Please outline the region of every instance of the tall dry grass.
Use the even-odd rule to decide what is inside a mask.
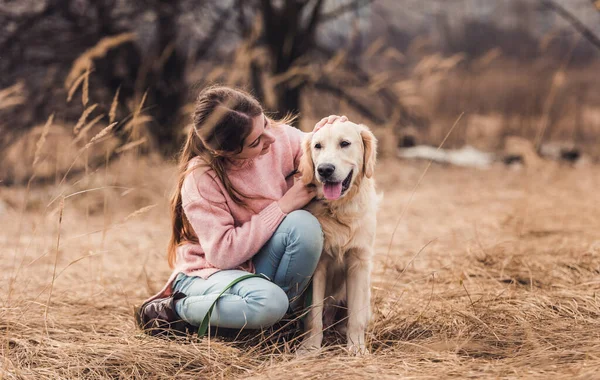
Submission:
[[[144,94],[127,120],[116,120],[117,91],[108,115],[82,114],[78,121],[51,119],[15,147],[11,157],[23,167],[8,175],[21,176],[29,186],[0,187],[0,240],[3,248],[0,263],[0,328],[1,376],[7,378],[251,378],[321,378],[334,374],[344,378],[549,377],[592,378],[600,367],[600,306],[597,300],[600,244],[596,235],[600,221],[591,205],[598,203],[598,180],[593,166],[564,167],[539,160],[538,165],[517,172],[499,165],[486,172],[385,160],[378,166],[377,181],[385,196],[380,210],[373,278],[373,315],[367,338],[371,355],[349,358],[338,335],[328,330],[325,350],[313,356],[298,359],[293,352],[298,337],[269,333],[245,334],[236,340],[220,338],[164,340],[143,335],[133,326],[132,307],[161,287],[170,272],[164,255],[168,236],[168,195],[175,180],[174,165],[152,155],[141,156],[137,148],[148,139],[143,125],[151,120],[143,111]],[[432,73],[442,72],[441,83],[453,79],[461,58],[436,57],[417,65],[414,83],[397,84],[406,94],[405,101],[435,87],[429,81]],[[128,143],[118,146],[109,134],[117,123],[131,133]],[[84,96],[85,77],[70,97],[82,92],[81,102],[93,107],[92,95]],[[449,123],[438,128],[451,138],[462,126],[463,119],[449,135]],[[35,177],[53,179],[36,185]],[[88,65],[82,75],[94,75]]]

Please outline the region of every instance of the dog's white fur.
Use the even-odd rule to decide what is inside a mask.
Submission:
[[[343,301],[347,301],[348,315],[346,332],[348,349],[354,353],[366,353],[365,334],[370,316],[370,277],[376,229],[376,215],[379,198],[375,190],[375,185],[373,177],[376,159],[377,140],[367,127],[349,122],[337,122],[332,125],[328,125],[307,137],[303,144],[304,155],[299,167],[305,184],[315,184],[318,188],[318,199],[322,194],[323,183],[317,171],[320,164],[331,164],[335,166],[334,181],[342,181],[353,171],[350,188],[338,199],[333,201],[323,200],[312,201],[306,208],[320,221],[324,234],[324,246],[321,258],[313,277],[312,290],[312,306],[306,319],[306,335],[299,350],[304,351],[321,348],[323,336],[323,312]],[[351,145],[341,146],[342,140]]]

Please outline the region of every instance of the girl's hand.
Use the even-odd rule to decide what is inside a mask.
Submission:
[[[293,211],[300,209],[310,202],[316,195],[316,187],[312,186],[307,186],[302,183],[302,181],[296,181],[294,184],[284,195],[278,202],[280,208],[286,215]]]
[[[316,132],[324,126],[328,124],[332,124],[336,122],[337,121],[343,122],[348,121],[348,118],[345,116],[330,115],[330,116],[324,118],[319,121],[315,126],[312,132]]]

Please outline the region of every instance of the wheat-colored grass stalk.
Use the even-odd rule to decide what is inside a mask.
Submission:
[[[113,123],[115,121],[119,98],[120,91],[120,87],[119,85],[112,101],[109,113],[109,124]]]
[[[87,134],[98,122],[104,118],[105,114],[100,114],[86,124],[75,137],[72,141],[71,144],[72,146],[77,144],[80,140],[84,139]]]
[[[107,146],[105,153],[104,174],[104,181],[105,189],[103,192],[103,224],[101,240],[101,248],[104,249],[106,235],[110,226],[109,203],[109,194],[108,190],[109,182],[109,164],[111,153],[110,148]],[[109,113],[109,124],[114,123],[116,118],[118,105],[119,104],[120,86],[119,86],[116,91],[112,101]]]
[[[43,128],[39,139],[36,144],[36,149],[34,155],[33,167],[35,168],[40,159],[42,149],[46,141],[47,136],[49,132],[49,130],[52,125],[54,117],[53,113],[48,119]]]
[[[347,50],[340,50],[324,65],[323,70],[324,73],[332,73],[336,70],[346,61],[347,57]]]
[[[222,66],[216,66],[206,75],[206,79],[205,79],[207,83],[211,83],[216,81],[221,77],[227,72],[226,68]]]
[[[54,113],[48,119],[42,130],[40,137],[36,143],[36,149],[34,153],[34,159],[32,165],[32,173],[28,181],[26,186],[20,211],[16,236],[17,246],[13,260],[13,269],[16,262],[16,257],[21,237],[21,230],[26,210],[29,203],[29,199],[31,191],[31,186],[35,178],[37,165],[41,159],[41,153],[54,118]]]
[[[59,218],[58,223],[56,243],[55,254],[55,258],[53,268],[53,274],[51,282],[48,296],[44,311],[44,324],[47,336],[49,335],[48,322],[48,312],[49,308],[54,287],[54,283],[56,278],[56,272],[60,249],[60,242],[61,230],[65,201],[64,203],[64,198],[62,198],[59,205]]]
[[[101,139],[107,136],[118,123],[119,122],[114,122],[102,130],[97,134],[85,145],[84,149],[86,149]]]
[[[147,98],[148,93],[146,90],[143,94],[138,106],[134,113],[133,117],[135,118],[139,116],[141,113],[144,105]]]
[[[498,47],[489,50],[475,61],[474,64],[478,69],[482,69],[488,66],[494,61],[500,57],[502,56],[502,51],[503,50]]]
[[[127,122],[125,123],[123,127],[123,131],[132,131],[135,126],[146,123],[154,119],[150,116],[146,115],[140,115],[142,116],[133,117]]]
[[[390,80],[390,73],[388,72],[383,72],[376,74],[371,77],[370,80],[368,87],[368,91],[373,94],[375,93],[388,84]]]
[[[141,115],[142,113],[143,107],[146,101],[148,93],[149,92],[145,91],[137,107],[134,111],[131,120],[124,126],[123,131],[130,131],[128,138],[130,140],[136,141],[140,139],[141,134],[141,129],[146,122],[152,120],[152,118],[146,115]]]
[[[304,81],[306,77],[311,78],[315,72],[314,68],[310,66],[296,66],[291,68],[284,73],[277,75],[271,76],[271,85],[275,86],[281,83],[290,82],[294,80]],[[338,55],[343,57],[343,54]]]
[[[130,150],[140,145],[145,143],[147,140],[146,136],[142,138],[137,140],[126,144],[122,146],[121,146],[115,150],[115,153],[119,154]]]
[[[162,52],[160,56],[154,63],[153,67],[155,70],[160,69],[166,64],[166,62],[173,53],[175,51],[176,45],[174,42],[170,42],[165,48]]]
[[[153,204],[141,208],[133,212],[126,216],[123,220],[123,222],[125,222],[140,215],[145,213],[154,208],[158,205],[157,204]]]
[[[11,108],[17,105],[23,104],[27,100],[23,94],[25,87],[23,82],[18,82],[13,85],[6,88],[0,90],[0,110],[5,109]]]
[[[136,139],[138,138],[137,133],[137,126],[147,121],[146,117],[140,118],[142,112],[143,106],[146,100],[148,92],[146,90],[143,94],[141,99],[137,107],[133,112],[131,121],[126,126],[127,128],[128,126],[132,129],[131,136],[132,138]],[[123,129],[128,130],[128,128]]]
[[[102,39],[94,46],[86,51],[75,60],[70,71],[65,80],[65,85],[68,89],[74,84],[75,80],[93,64],[93,60],[99,58],[104,57],[108,51],[124,43],[134,40],[136,37],[135,33],[124,33],[118,35],[106,37]]]
[[[14,273],[18,273],[18,269],[15,268],[17,256],[19,252],[22,231],[23,221],[25,217],[25,212],[29,203],[29,199],[31,191],[31,186],[36,175],[36,168],[41,159],[41,153],[54,118],[54,113],[48,119],[42,130],[40,137],[36,143],[36,149],[34,153],[34,159],[32,165],[32,173],[28,181],[25,189],[17,224],[16,239],[16,247],[15,249],[11,268]],[[11,277],[9,284],[9,295],[10,297],[12,287],[14,283],[15,278]]]
[[[407,59],[405,55],[399,50],[393,47],[389,47],[383,52],[382,56],[388,59],[394,60],[398,63],[405,63]]]
[[[59,188],[65,183],[67,177],[75,164],[80,157],[84,153],[94,144],[111,133],[112,129],[118,124],[118,122],[114,122],[103,129],[97,134],[83,147],[79,151],[63,175],[62,178],[58,183],[56,187]],[[51,200],[47,205],[46,208],[50,207],[60,197],[64,194],[64,190],[61,190],[58,195],[54,196]]]
[[[85,109],[80,117],[73,130],[74,135],[77,136],[82,128],[86,122],[88,116],[97,108],[98,104],[97,103],[92,105]]]
[[[84,107],[86,107],[88,103],[89,99],[89,80],[91,69],[92,62],[89,62],[84,76],[84,80],[82,92],[82,103]]]
[[[71,101],[75,93],[81,84],[84,80],[86,76],[87,72],[84,72],[76,78],[69,88],[67,99],[67,103]]]
[[[368,46],[366,50],[362,55],[365,59],[370,59],[382,49],[386,43],[385,39],[381,36],[380,36]]]
[[[464,53],[458,53],[451,56],[441,60],[438,65],[436,69],[444,71],[448,71],[454,68],[460,63],[464,61],[467,57]]]

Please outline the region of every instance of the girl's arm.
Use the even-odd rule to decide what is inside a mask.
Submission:
[[[194,175],[187,176],[182,188],[182,201],[185,214],[192,227],[197,235],[208,262],[215,267],[221,269],[233,269],[252,258],[271,237],[280,223],[286,215],[275,201],[268,206],[241,226],[235,226],[234,220],[217,183],[207,174],[202,175],[197,184],[193,179]]]

